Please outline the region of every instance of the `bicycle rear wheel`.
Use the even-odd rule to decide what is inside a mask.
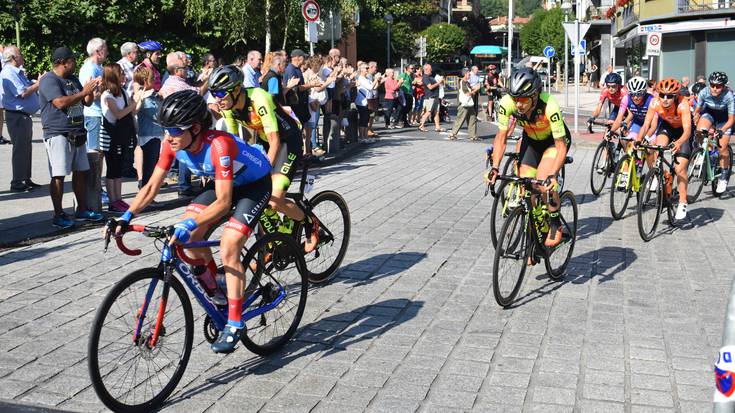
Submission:
[[[689,164],[687,167],[687,174],[689,181],[687,191],[687,200],[689,204],[696,202],[696,201],[701,193],[704,183],[704,179],[706,176],[706,172],[705,157],[703,151],[697,150],[692,156]]]
[[[259,355],[268,355],[278,350],[294,335],[302,317],[306,303],[308,286],[303,263],[303,250],[299,248],[291,237],[280,233],[272,233],[259,238],[244,256],[243,265],[246,270],[246,278],[250,279],[245,295],[246,300],[252,296],[256,299],[245,309],[246,314],[251,311],[267,310],[261,314],[245,320],[245,328],[241,340],[247,349]]]
[[[562,242],[550,251],[544,261],[547,272],[552,279],[557,280],[562,279],[571,258],[576,241],[576,237],[578,217],[578,206],[574,194],[570,191],[566,191],[560,194],[560,207],[559,211],[561,220],[561,226],[559,230],[562,231]]]
[[[607,141],[603,141],[598,145],[593,158],[590,176],[590,184],[592,192],[596,196],[600,194],[610,173],[612,168],[611,164],[610,153]]]
[[[517,206],[520,201],[520,186],[516,183],[507,181],[503,181],[500,186],[494,199],[491,211],[491,220],[490,224],[491,234],[491,239],[493,247],[497,247],[498,234],[505,221],[515,207],[513,205]]]
[[[161,271],[153,267],[136,271],[126,276],[113,287],[101,303],[92,325],[88,347],[88,367],[93,388],[100,399],[107,407],[116,412],[149,412],[160,406],[175,389],[185,371],[192,349],[194,323],[190,301],[183,285],[174,277],[170,279],[167,300],[161,300],[165,285]],[[165,310],[157,342],[153,345],[152,338],[160,308],[161,302],[165,302]],[[143,321],[136,339],[135,334],[141,315]],[[140,314],[147,302],[146,314]]]
[[[616,220],[622,219],[632,193],[632,178],[631,169],[633,163],[632,159],[629,155],[625,155],[618,163],[611,181],[610,194],[610,208],[612,217]]]
[[[640,189],[640,198],[637,208],[637,218],[639,233],[641,237],[644,241],[650,241],[657,227],[662,207],[663,191],[664,182],[662,182],[663,178],[657,169],[655,168],[648,171]]]
[[[309,282],[316,284],[325,283],[329,281],[336,275],[336,271],[342,262],[348,248],[351,229],[350,213],[345,200],[337,193],[333,191],[322,191],[309,200],[312,212],[320,222],[320,228],[318,233],[319,239],[317,249],[303,256],[306,264],[305,268]],[[304,224],[300,224],[296,231],[303,252],[303,244],[305,240]]]
[[[523,208],[515,208],[504,224],[500,233],[494,259],[493,272],[493,290],[496,301],[499,305],[506,307],[510,305],[517,295],[521,287],[524,275],[526,271],[530,239],[526,230],[527,216]]]
[[[728,179],[732,172],[734,159],[733,158],[733,148],[728,145],[729,160],[729,164],[726,167],[725,171],[721,173],[726,173],[725,177],[727,175]],[[717,192],[716,193],[717,180],[719,179],[713,179],[712,184],[711,183],[712,192],[715,196],[719,196],[723,194]]]

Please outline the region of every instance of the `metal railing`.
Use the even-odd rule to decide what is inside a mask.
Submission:
[[[681,13],[708,11],[726,9],[735,9],[735,1],[731,0],[678,0],[678,12]]]

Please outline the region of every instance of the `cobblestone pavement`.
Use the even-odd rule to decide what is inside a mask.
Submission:
[[[712,368],[719,343],[732,270],[735,223],[731,199],[714,199],[705,192],[704,200],[690,206],[690,218],[683,228],[670,232],[664,223],[657,238],[646,244],[640,240],[632,207],[621,222],[610,219],[607,194],[595,199],[587,186],[592,147],[575,147],[575,162],[567,169],[568,187],[576,193],[580,212],[578,239],[568,274],[562,282],[550,282],[540,265],[528,272],[517,305],[504,311],[494,301],[490,284],[493,253],[488,235],[491,198],[482,196],[483,144],[426,139],[410,135],[384,139],[350,161],[320,170],[316,189],[335,189],[348,200],[353,228],[349,251],[338,278],[326,286],[312,289],[298,336],[283,351],[269,358],[257,357],[243,348],[228,356],[213,355],[201,332],[201,311],[196,311],[195,346],[188,369],[164,410],[193,412],[266,411],[386,411],[395,412],[426,411],[576,411],[587,412],[710,411],[713,389]],[[105,410],[90,386],[86,361],[87,336],[96,307],[113,283],[127,273],[156,263],[156,252],[143,237],[130,236],[130,243],[146,248],[142,257],[128,257],[115,250],[102,255],[98,230],[80,233],[0,254],[0,401],[75,411]],[[140,223],[174,223],[182,209],[143,216]]]

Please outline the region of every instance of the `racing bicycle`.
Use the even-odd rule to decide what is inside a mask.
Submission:
[[[726,170],[722,168],[719,161],[720,155],[717,147],[718,141],[714,133],[704,130],[700,130],[695,132],[695,139],[693,143],[696,145],[694,152],[691,157],[687,170],[687,174],[689,179],[687,198],[689,203],[694,203],[699,196],[705,183],[711,184],[712,192],[715,196],[719,196],[716,189],[718,179],[723,176],[729,177],[733,167],[733,151],[729,144],[727,148],[730,160]]]

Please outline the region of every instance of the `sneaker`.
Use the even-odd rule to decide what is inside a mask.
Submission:
[[[687,204],[685,203],[679,203],[676,210],[675,219],[678,220],[683,220],[687,215]]]
[[[230,353],[235,350],[239,341],[244,328],[244,324],[241,326],[235,326],[228,323],[220,333],[216,341],[211,345],[211,349],[216,353]]]
[[[120,200],[108,204],[108,210],[111,212],[116,212],[123,213],[127,211],[128,209],[129,208],[124,205],[122,205]]]
[[[101,202],[106,205],[110,203],[109,197],[106,191],[102,191],[101,194]]]
[[[89,210],[78,212],[74,215],[76,220],[86,221],[90,221],[95,222],[100,221],[103,219],[103,215],[100,213],[94,211]]]
[[[63,213],[59,215],[55,215],[52,221],[53,226],[59,227],[65,229],[74,227],[76,225],[74,220],[70,219],[65,213]]]
[[[375,143],[376,141],[376,139],[372,137],[368,137],[362,140],[362,141],[369,144],[371,143]]]
[[[310,217],[311,222],[305,222],[304,226],[306,241],[304,245],[304,250],[306,254],[310,253],[315,250],[318,244],[319,239],[318,234],[320,226],[319,220],[316,217],[312,216]]]
[[[726,191],[728,181],[725,179],[720,178],[718,181],[715,192],[718,194],[720,194]]]
[[[25,181],[26,186],[33,189],[34,188],[38,188],[43,186],[34,182],[29,179]]]

